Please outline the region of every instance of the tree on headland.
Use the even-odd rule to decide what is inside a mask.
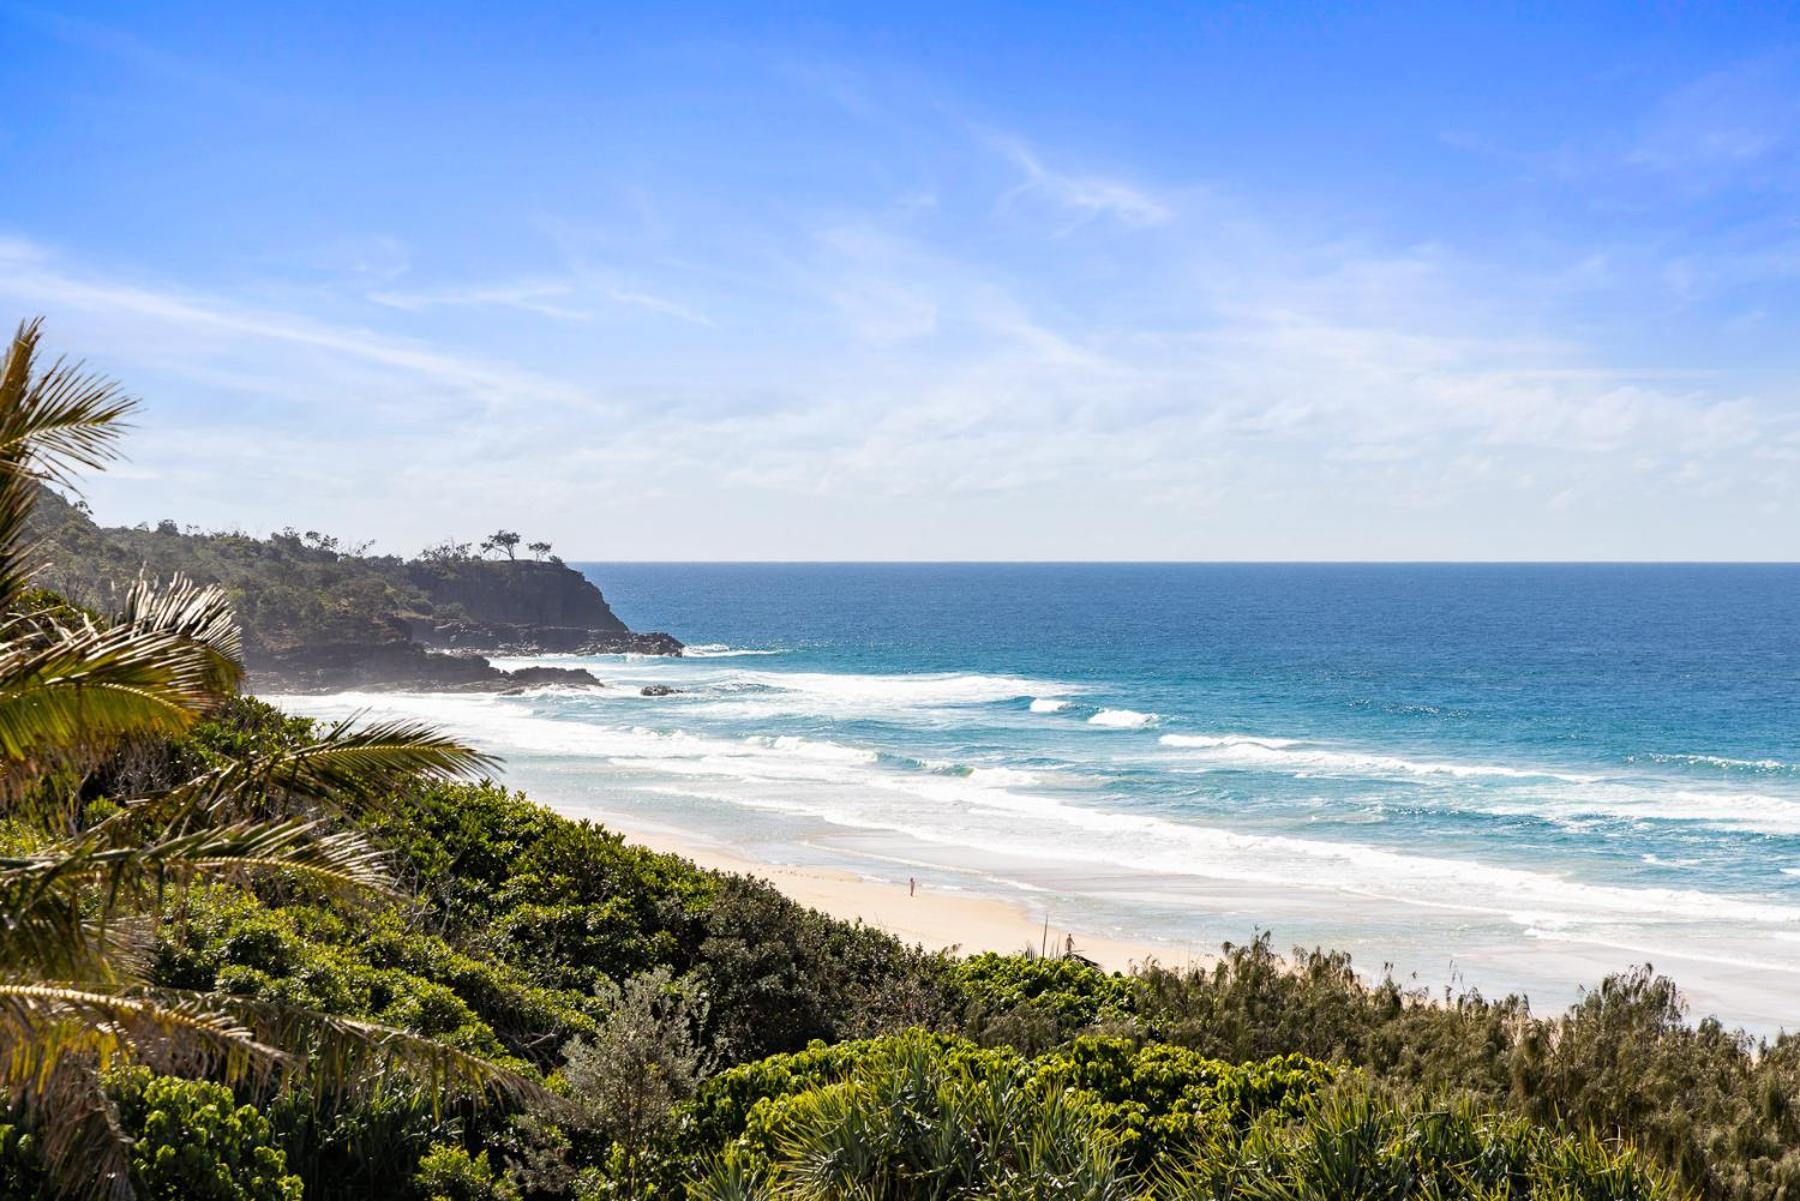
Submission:
[[[502,529],[495,532],[482,542],[481,548],[484,553],[504,552],[509,560],[516,560],[516,549],[521,541],[521,535],[515,532]]]
[[[539,540],[528,544],[527,548],[537,560],[542,561],[551,555],[552,547],[551,542]]]
[[[110,619],[32,588],[35,551],[27,527],[48,483],[67,485],[72,469],[104,467],[134,404],[115,383],[60,360],[44,368],[36,362],[39,323],[22,324],[0,364],[0,814],[7,826],[0,864],[0,1090],[38,1132],[44,1162],[61,1194],[132,1198],[129,1141],[102,1073],[139,1063],[165,1075],[208,1076],[236,1085],[310,1079],[325,1090],[368,1084],[396,1066],[423,1075],[434,1087],[469,1092],[535,1093],[524,1079],[446,1044],[385,1026],[234,994],[160,987],[151,983],[144,938],[164,907],[203,885],[273,878],[332,895],[372,896],[395,889],[376,847],[348,825],[411,780],[469,775],[486,763],[477,753],[426,728],[404,724],[332,727],[315,739],[233,760],[208,760],[136,788],[108,775],[122,752],[181,735],[234,700],[243,671],[237,623],[224,591],[176,578],[164,585],[140,578]],[[96,779],[107,780],[104,802],[91,800]]]
[[[469,561],[475,557],[472,544],[447,539],[439,543],[424,548],[417,557],[424,562],[445,564]]]

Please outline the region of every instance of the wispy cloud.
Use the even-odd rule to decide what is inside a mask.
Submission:
[[[1780,50],[1702,76],[1674,90],[1650,113],[1626,159],[1634,165],[1670,172],[1719,169],[1746,165],[1793,147],[1800,132],[1800,54]]]
[[[265,311],[222,298],[199,295],[179,289],[129,283],[62,267],[47,250],[32,243],[15,239],[0,243],[0,294],[16,305],[131,319],[152,324],[174,335],[221,335],[227,338],[300,347],[390,369],[476,397],[494,406],[530,402],[588,403],[593,398],[561,382],[530,371],[451,352],[419,342],[289,313]]]
[[[594,319],[593,312],[567,307],[562,301],[573,296],[577,290],[571,285],[557,282],[529,282],[417,291],[411,290],[381,290],[370,292],[367,297],[377,304],[410,312],[420,312],[436,308],[508,308],[561,321],[583,322]]]
[[[519,282],[425,290],[384,289],[368,293],[368,298],[377,304],[414,313],[436,308],[504,308],[565,322],[591,322],[601,318],[598,306],[612,305],[644,311],[696,325],[710,326],[710,319],[688,306],[642,291],[610,286],[584,287],[573,282],[558,280],[528,280]]]
[[[1109,218],[1131,227],[1150,227],[1167,223],[1174,215],[1168,206],[1145,190],[1121,180],[1094,174],[1075,174],[1053,169],[1023,141],[1007,135],[990,132],[983,136],[986,143],[1024,174],[1024,179],[1000,198],[1002,208],[1015,204],[1023,197],[1036,195],[1072,212],[1079,223],[1098,218]]]

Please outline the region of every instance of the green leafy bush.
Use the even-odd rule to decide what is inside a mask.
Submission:
[[[229,1089],[213,1083],[155,1075],[143,1067],[118,1073],[112,1085],[122,1124],[135,1140],[130,1153],[133,1184],[141,1201],[301,1201],[301,1179],[287,1171],[286,1158],[269,1120],[255,1106],[238,1103]]]
[[[968,999],[992,1011],[1002,1011],[1029,1004],[1045,1009],[1065,1028],[1084,1028],[1129,1016],[1135,1010],[1136,992],[1127,976],[1106,972],[1080,959],[1071,957],[1052,958],[990,953],[973,955],[956,963],[955,978]]]
[[[420,1161],[413,1183],[418,1193],[429,1201],[518,1201],[518,1193],[491,1165],[486,1150],[472,1157],[464,1147],[448,1144],[436,1144]]]
[[[1328,1066],[1296,1055],[1238,1065],[1212,1059],[1187,1049],[1158,1043],[1142,1045],[1126,1038],[1079,1038],[1067,1049],[1034,1060],[1031,1085],[1038,1096],[1067,1095],[1116,1137],[1123,1158],[1139,1168],[1166,1151],[1211,1135],[1221,1124],[1241,1129],[1264,1112],[1293,1116],[1304,1112],[1336,1074]]]
[[[803,1047],[811,1040],[840,1038],[949,1019],[958,997],[942,956],[924,954],[873,928],[835,920],[799,905],[761,881],[703,871],[684,860],[635,847],[594,824],[565,819],[495,784],[423,786],[397,799],[372,828],[396,852],[444,937],[549,989],[592,997],[658,966],[694,979],[711,1006],[704,1047],[718,1062],[733,1063]]]
[[[1163,1167],[1151,1175],[1156,1201],[1218,1201],[1223,1198],[1263,1201],[1384,1201],[1400,1198],[1465,1198],[1469,1201],[1676,1201],[1682,1193],[1666,1176],[1648,1166],[1634,1149],[1597,1138],[1563,1136],[1518,1117],[1487,1114],[1466,1103],[1444,1108],[1394,1105],[1359,1089],[1337,1093],[1298,1121],[1272,1112],[1241,1135],[1227,1128],[1197,1152]]]
[[[847,1056],[829,1050],[738,1077],[782,1089],[748,1105],[742,1137],[728,1141],[690,1177],[689,1195],[699,1201],[844,1201],[912,1201],[919,1198],[1057,1198],[1069,1201],[1117,1201],[1136,1197],[1174,1201],[1386,1201],[1466,1198],[1472,1201],[1673,1201],[1678,1192],[1630,1148],[1598,1139],[1565,1137],[1518,1117],[1495,1117],[1467,1105],[1426,1109],[1383,1100],[1356,1082],[1335,1087],[1325,1067],[1295,1058],[1232,1066],[1162,1046],[1137,1047],[1120,1039],[1083,1040],[1066,1052],[1034,1061],[918,1033],[860,1044]]]
[[[758,1168],[779,1159],[783,1133],[799,1098],[859,1081],[878,1090],[903,1077],[919,1082],[923,1064],[958,1081],[945,1105],[962,1104],[969,1089],[999,1087],[1019,1093],[1017,1103],[1065,1107],[1065,1118],[1102,1133],[1110,1154],[1124,1166],[1139,1167],[1170,1147],[1196,1142],[1220,1126],[1243,1128],[1262,1113],[1300,1113],[1335,1077],[1328,1066],[1295,1057],[1234,1066],[1168,1045],[1140,1045],[1123,1038],[1082,1038],[1065,1049],[1030,1060],[1007,1048],[985,1048],[965,1039],[919,1029],[881,1038],[807,1049],[731,1069],[703,1083],[692,1102],[680,1108],[670,1167],[690,1171],[723,1153]]]
[[[1214,966],[1182,972],[1153,969],[1136,977],[1138,1020],[1153,1036],[1232,1061],[1288,1052],[1355,1064],[1386,1085],[1414,1096],[1466,1095],[1545,1125],[1630,1141],[1701,1196],[1716,1201],[1758,1201],[1800,1194],[1800,1039],[1788,1034],[1762,1045],[1712,1019],[1689,1022],[1675,984],[1644,969],[1611,977],[1563,1014],[1537,1018],[1521,996],[1492,1000],[1475,993],[1428,995],[1387,978],[1363,980],[1343,954],[1302,950],[1283,960],[1263,938],[1232,948]]]

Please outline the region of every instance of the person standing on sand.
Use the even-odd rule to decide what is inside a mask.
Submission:
[[[916,878],[909,876],[909,897],[916,896]]]

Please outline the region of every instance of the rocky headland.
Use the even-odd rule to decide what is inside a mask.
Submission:
[[[79,507],[47,489],[34,524],[42,559],[41,581],[62,595],[106,612],[141,571],[161,578],[179,574],[228,588],[241,618],[250,689],[262,693],[362,690],[494,691],[549,685],[599,687],[603,684],[586,669],[539,666],[502,671],[487,656],[521,657],[542,654],[681,654],[683,644],[666,633],[632,631],[618,618],[592,581],[554,557],[515,559],[510,552],[485,558],[460,545],[440,546],[417,557],[375,556],[325,535],[287,530],[262,540],[236,531],[184,530],[171,521],[127,527],[100,527]]]

